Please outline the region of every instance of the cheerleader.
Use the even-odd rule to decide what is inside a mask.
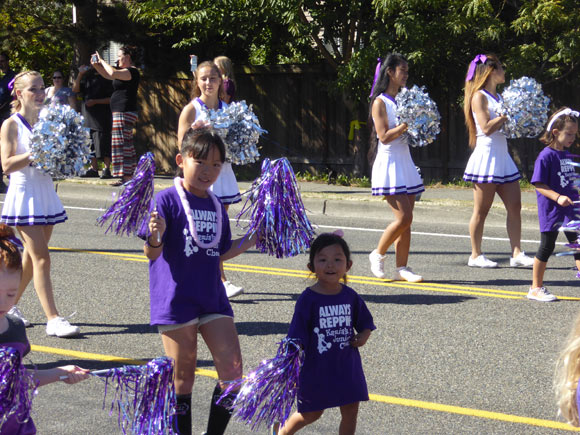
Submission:
[[[510,241],[512,255],[510,267],[532,266],[535,261],[520,250],[521,234],[521,193],[519,184],[520,174],[508,152],[506,136],[500,130],[507,119],[506,115],[498,116],[497,112],[501,102],[501,97],[497,92],[497,86],[505,82],[505,72],[502,64],[495,55],[484,55],[480,54],[470,63],[465,83],[464,111],[466,124],[469,132],[469,146],[474,148],[466,167],[463,179],[473,183],[474,203],[474,210],[469,224],[472,252],[468,262],[469,267],[492,268],[497,267],[497,263],[488,259],[483,255],[481,247],[485,220],[493,202],[495,193],[499,195],[507,211],[507,230]]]
[[[379,240],[377,247],[369,255],[372,273],[379,278],[385,278],[384,263],[387,249],[394,243],[396,268],[392,279],[419,283],[423,278],[407,266],[409,253],[415,196],[424,191],[424,186],[411,157],[407,140],[403,135],[408,127],[405,123],[397,125],[395,97],[408,78],[408,63],[401,54],[391,53],[382,64],[371,92],[369,123],[372,127],[369,157],[374,158],[372,169],[372,195],[384,196],[392,210],[395,220],[388,225]]]

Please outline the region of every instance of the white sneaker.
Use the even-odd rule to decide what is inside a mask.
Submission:
[[[382,255],[378,253],[376,249],[369,254],[370,265],[371,267],[371,272],[378,278],[383,279],[385,278],[384,265],[384,261],[387,255]]]
[[[51,336],[64,337],[69,337],[79,335],[80,331],[79,327],[71,325],[68,320],[62,317],[57,317],[52,319],[47,322],[46,331],[47,335]]]
[[[535,288],[530,288],[526,298],[533,300],[544,302],[548,302],[557,301],[557,297],[551,294],[545,287]]]
[[[230,281],[224,281],[223,284],[225,288],[228,299],[236,297],[244,293],[244,289],[231,283]]]
[[[24,323],[25,327],[27,327],[31,326],[31,323],[25,318],[24,317],[22,313],[17,306],[13,306],[8,312],[7,314],[11,315],[19,319]]]
[[[403,267],[396,268],[393,279],[399,281],[405,281],[414,283],[417,282],[421,282],[423,279],[423,277],[419,275],[414,273],[410,267],[405,266]]]
[[[525,266],[526,267],[533,266],[534,262],[534,258],[528,256],[522,251],[519,255],[514,258],[510,258],[510,266],[513,267]]]
[[[488,259],[482,254],[480,255],[474,259],[470,256],[470,257],[468,261],[468,266],[470,267],[491,268],[495,268],[497,267],[497,263]]]

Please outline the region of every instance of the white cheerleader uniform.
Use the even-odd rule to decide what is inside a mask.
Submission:
[[[63,206],[54,188],[53,182],[51,177],[35,167],[29,165],[10,174],[9,186],[0,218],[0,222],[12,226],[52,225],[66,221],[67,216]],[[18,141],[15,155],[30,151],[30,144],[31,128],[27,121],[19,114],[11,115],[18,127]]]
[[[386,144],[379,141],[377,153],[372,169],[372,175],[371,179],[372,189],[372,195],[379,196],[403,194],[414,195],[424,191],[424,187],[423,182],[412,159],[407,141],[403,135]],[[393,98],[382,93],[378,98],[385,103],[388,120],[388,129],[396,128],[396,108],[397,104]]]
[[[468,161],[463,177],[464,180],[475,183],[488,183],[503,184],[513,182],[519,180],[521,176],[517,167],[513,161],[508,151],[506,136],[501,131],[496,131],[489,136],[485,135],[477,121],[476,114],[472,112],[476,128],[476,145]],[[487,98],[490,120],[498,117],[497,111],[503,98],[498,94],[497,98],[485,90],[479,90]]]
[[[223,204],[232,204],[241,202],[241,197],[237,182],[231,163],[226,161],[223,165],[216,181],[210,188],[215,195],[220,199]],[[200,120],[206,120],[207,118],[206,110],[209,110],[200,98],[196,98],[191,102],[196,109],[196,117],[194,122]],[[220,100],[219,103],[219,109],[227,107],[227,103]]]

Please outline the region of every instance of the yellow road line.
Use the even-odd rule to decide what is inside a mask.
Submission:
[[[558,421],[533,418],[463,407],[403,398],[374,394],[369,394],[369,399],[376,402],[417,408],[452,414],[462,415],[479,418],[550,428],[571,431],[580,431],[579,429]],[[145,365],[147,361],[102,354],[98,354],[72,350],[36,345],[31,345],[32,351],[84,359],[135,365]],[[196,368],[196,374],[198,375],[217,379],[217,374],[215,370]]]
[[[373,277],[351,275],[349,278],[349,282],[353,283],[396,288],[405,288],[423,291],[479,296],[507,299],[524,299],[527,293],[507,290],[438,283],[427,282],[415,283],[411,283],[389,280],[385,280]],[[313,275],[309,272],[292,269],[248,265],[232,263],[224,263],[224,269],[230,271],[258,274],[303,278]],[[116,257],[126,261],[145,262],[149,262],[143,254],[131,254],[100,251],[54,247],[50,247],[51,250],[83,253]],[[580,297],[558,296],[560,300],[580,301]]]

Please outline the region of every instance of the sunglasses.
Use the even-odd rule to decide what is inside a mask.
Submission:
[[[64,77],[60,76],[53,76],[53,79],[61,79]]]

